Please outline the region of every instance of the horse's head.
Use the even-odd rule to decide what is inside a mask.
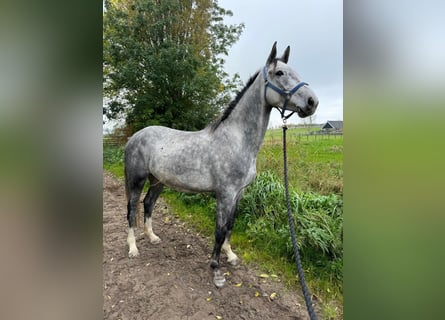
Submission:
[[[307,83],[301,81],[300,76],[287,64],[289,57],[290,47],[288,46],[281,57],[277,58],[276,42],[275,42],[262,72],[265,83],[264,92],[264,97],[267,104],[283,110],[282,115],[284,115],[284,110],[288,110],[296,112],[302,118],[312,115],[315,111],[318,105],[318,99],[316,95]]]

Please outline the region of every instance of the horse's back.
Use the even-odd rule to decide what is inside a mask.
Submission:
[[[196,131],[184,131],[161,126],[149,126],[135,133],[129,140],[125,148],[127,153],[141,152],[142,151],[152,153],[164,153],[169,151],[173,151],[194,145],[202,146],[209,142],[209,137],[206,130]]]

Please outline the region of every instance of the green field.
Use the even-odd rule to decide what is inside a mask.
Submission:
[[[329,194],[334,193],[340,195],[343,193],[343,136],[339,135],[333,136],[319,136],[317,135],[301,136],[302,129],[289,129],[286,134],[287,136],[287,146],[289,181],[289,185],[298,191],[309,192],[309,191],[321,194]],[[270,170],[278,177],[283,178],[282,129],[276,129],[274,130],[268,130],[264,142],[257,159],[257,171],[260,172]]]
[[[298,243],[309,288],[322,301],[324,319],[341,319],[343,296],[342,284],[343,246],[343,204],[342,200],[343,186],[343,140],[342,136],[298,136],[298,130],[288,129],[288,158],[289,180],[292,207],[297,226]],[[289,287],[299,286],[288,229],[283,182],[283,169],[281,129],[268,131],[263,145],[257,159],[257,177],[253,184],[247,188],[238,208],[238,214],[232,237],[233,248],[245,262],[259,265],[264,271],[279,275]],[[216,202],[213,195],[209,194],[190,195],[173,191],[167,188],[163,195],[178,217],[203,234],[213,238]],[[123,147],[104,148],[104,168],[119,177],[123,177]]]

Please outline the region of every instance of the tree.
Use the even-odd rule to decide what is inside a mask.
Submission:
[[[103,47],[104,91],[107,103],[104,109],[104,115],[109,119],[114,119],[123,114],[126,116],[126,122],[133,132],[149,125],[163,125],[179,129],[190,130],[201,129],[212,119],[229,100],[232,92],[239,85],[239,76],[229,79],[227,73],[223,71],[224,57],[228,52],[228,48],[238,40],[245,25],[224,25],[223,18],[227,15],[232,15],[231,11],[219,7],[216,0],[109,0],[105,2]]]

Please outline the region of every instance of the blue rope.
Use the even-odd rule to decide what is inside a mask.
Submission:
[[[284,176],[285,188],[287,211],[291,237],[297,268],[298,275],[302,289],[307,309],[311,320],[317,320],[313,307],[310,293],[306,285],[305,280],[304,274],[296,241],[294,221],[292,214],[290,202],[288,183],[287,164],[286,139],[286,133],[287,127],[285,123],[283,126],[283,146],[284,168]]]

